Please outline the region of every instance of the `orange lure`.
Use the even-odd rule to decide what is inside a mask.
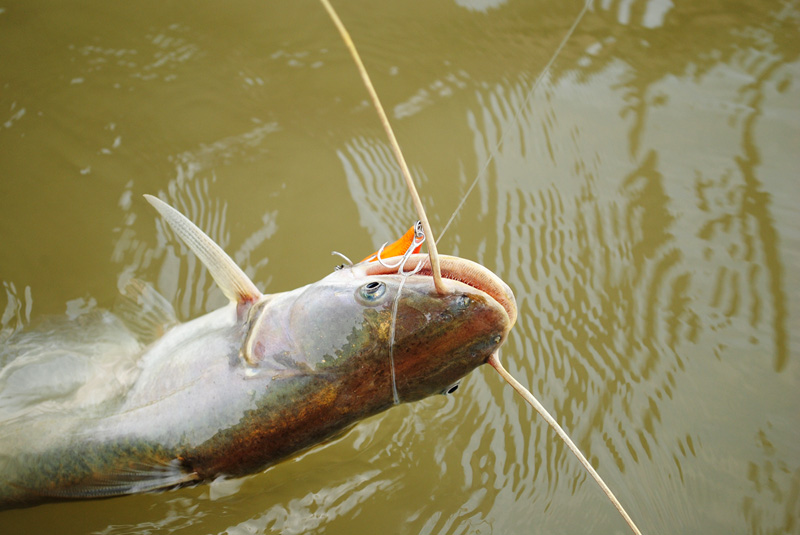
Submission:
[[[403,256],[413,244],[415,239],[417,224],[411,226],[405,234],[395,242],[384,247],[383,251],[381,253],[381,258],[389,258],[397,256]],[[378,251],[363,259],[360,263],[367,262],[373,262],[377,261]],[[422,244],[421,242],[419,245],[414,248],[413,253],[415,254],[420,252]]]

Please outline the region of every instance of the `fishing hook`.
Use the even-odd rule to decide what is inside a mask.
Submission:
[[[425,263],[425,260],[421,260],[417,265],[412,271],[406,272],[404,268],[405,264],[400,267],[398,272],[401,276],[406,277],[413,275],[419,272],[423,267]]]
[[[353,263],[348,257],[341,253],[337,251],[332,251],[331,254],[333,255],[337,255],[344,259],[350,267],[354,265]],[[344,264],[342,265],[338,266],[334,269],[337,270],[337,271],[345,267]]]
[[[398,273],[402,275],[407,273],[404,269],[405,264],[415,249],[422,245],[426,239],[423,227],[421,221],[416,221],[414,228],[414,237],[411,243],[399,261],[393,264],[387,263],[381,256],[388,242],[383,244],[376,253],[376,260],[384,267],[388,269],[398,269]],[[415,269],[408,273],[410,275],[418,272],[421,268],[422,263],[421,261]]]

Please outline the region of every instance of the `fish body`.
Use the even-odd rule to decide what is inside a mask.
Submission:
[[[317,282],[289,292],[267,295],[230,291],[232,304],[172,328],[133,358],[133,376],[112,395],[73,406],[48,406],[35,402],[17,408],[0,394],[0,508],[28,506],[49,501],[115,496],[184,486],[221,477],[252,474],[338,434],[359,421],[393,406],[442,392],[487,359],[502,344],[517,315],[512,292],[503,282],[480,265],[456,257],[442,257],[447,291],[439,295],[424,268],[414,275],[400,275],[378,263],[364,263],[338,270]],[[26,368],[12,369],[14,360],[0,370],[0,389]],[[411,268],[427,262],[427,256],[411,255],[407,261]],[[45,360],[39,372],[48,373]]]

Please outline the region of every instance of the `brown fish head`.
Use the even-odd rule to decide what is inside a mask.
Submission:
[[[440,256],[446,292],[439,295],[433,284],[426,254],[410,256],[405,265],[406,273],[420,267],[414,275],[402,275],[378,263],[363,263],[337,271],[317,282],[295,291],[275,295],[266,302],[261,313],[254,314],[249,339],[249,357],[255,366],[278,370],[278,376],[309,372],[324,373],[336,378],[334,382],[350,381],[364,404],[382,406],[398,401],[412,401],[445,391],[474,368],[484,363],[503,342],[516,319],[517,311],[513,293],[501,279],[477,263],[456,257]]]
[[[517,317],[516,302],[512,291],[501,279],[480,264],[460,258],[442,255],[440,260],[446,292],[440,295],[434,288],[427,255],[411,255],[403,268],[407,272],[420,269],[415,275],[406,276],[393,315],[393,339],[391,349],[396,389],[400,401],[412,401],[447,391],[474,368],[486,362],[505,340]],[[376,262],[363,267],[355,265],[354,270],[363,270],[364,279],[387,279],[398,286],[403,277]]]

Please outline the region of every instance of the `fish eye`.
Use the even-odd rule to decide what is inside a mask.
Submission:
[[[358,288],[357,294],[360,299],[367,304],[375,304],[386,294],[386,287],[385,283],[378,281],[371,281]]]
[[[459,388],[460,382],[461,381],[458,381],[442,391],[441,394],[445,395],[449,395],[454,393]]]

